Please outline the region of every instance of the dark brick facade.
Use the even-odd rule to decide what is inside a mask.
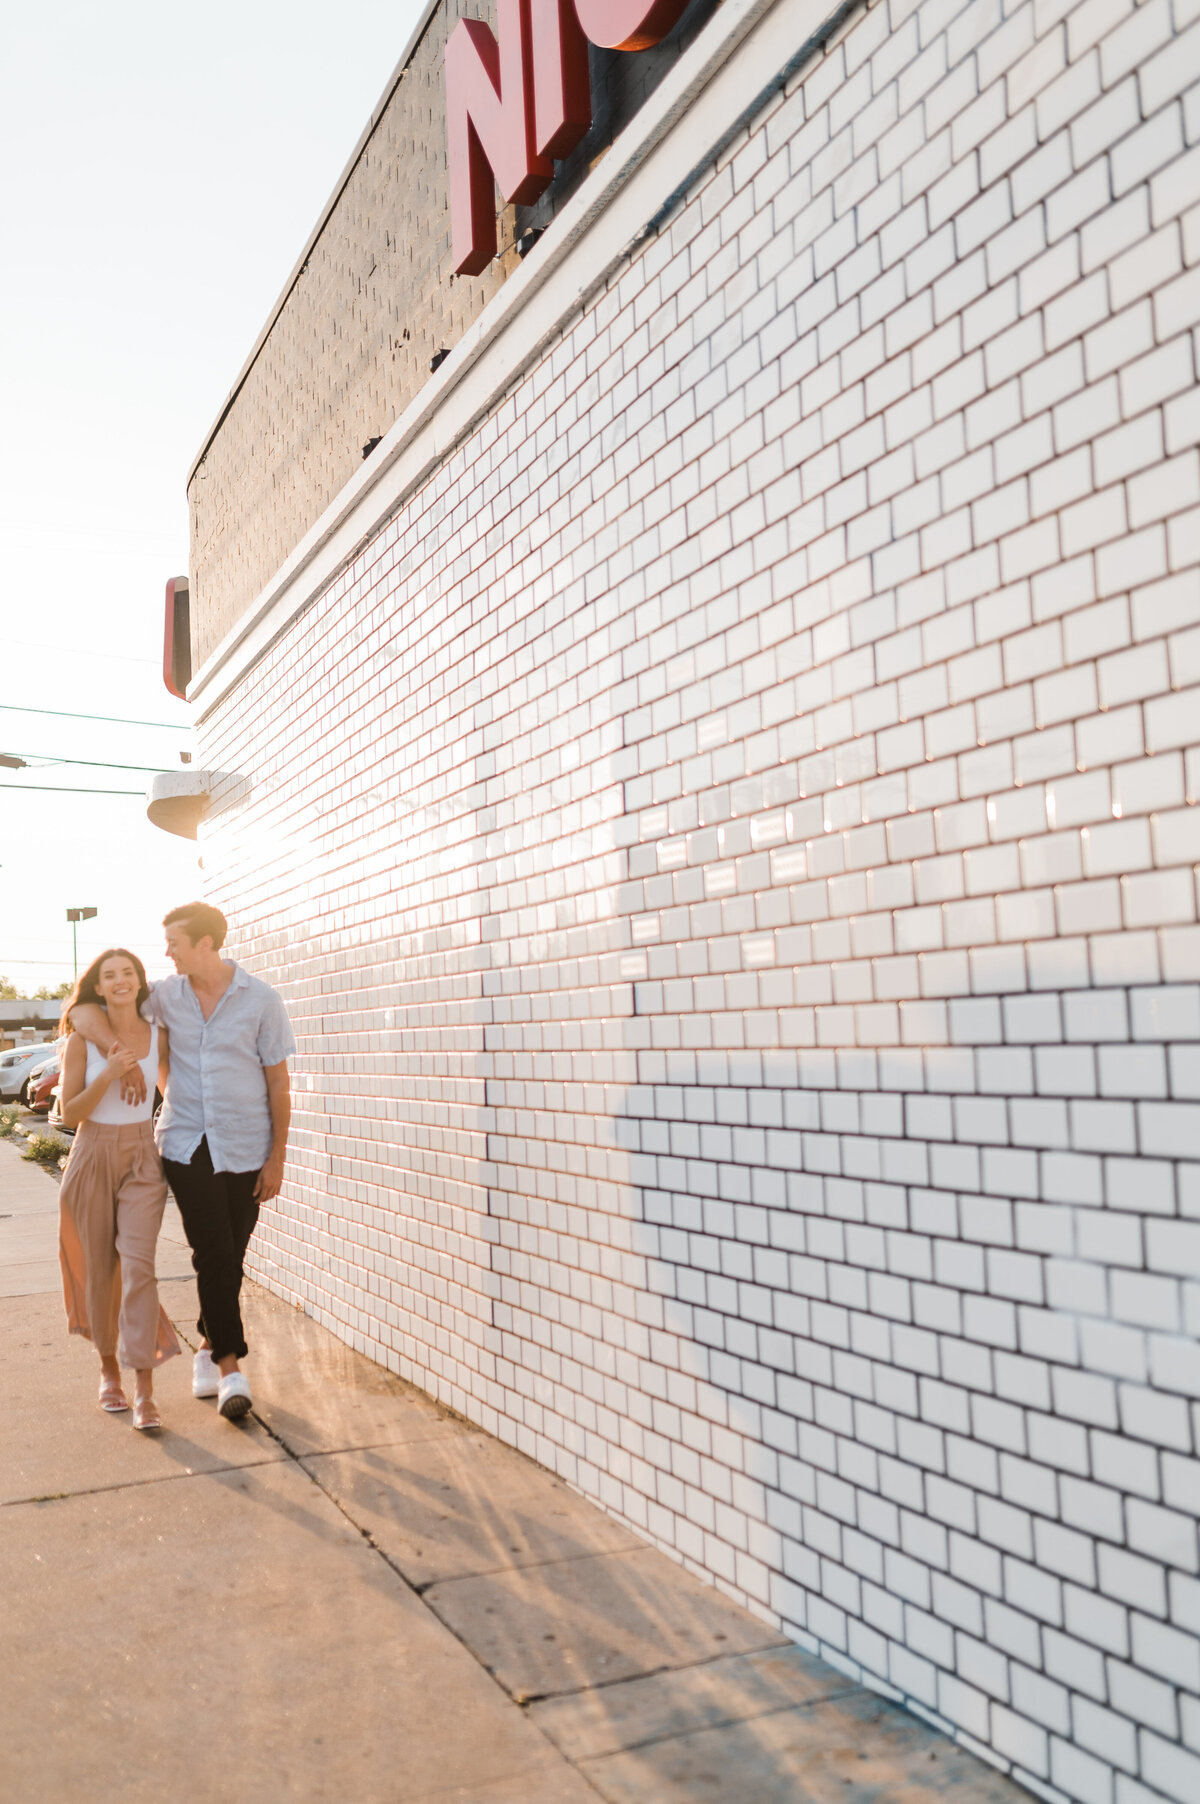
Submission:
[[[594,125],[535,207],[499,210],[500,256],[482,276],[452,275],[447,194],[443,59],[447,37],[462,16],[495,20],[494,0],[444,0],[430,19],[259,351],[231,399],[190,480],[193,664],[200,667],[362,462],[364,444],[386,432],[429,378],[432,359],[453,346],[518,265],[514,242],[527,225],[544,226],[567,200],[717,8],[720,0],[694,0],[674,33],[657,49],[635,55],[592,50]]]

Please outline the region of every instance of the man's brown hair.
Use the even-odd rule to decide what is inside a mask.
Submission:
[[[194,947],[205,936],[211,937],[214,950],[219,951],[223,945],[227,934],[227,921],[223,914],[211,905],[197,901],[172,909],[163,919],[163,926],[181,925]]]

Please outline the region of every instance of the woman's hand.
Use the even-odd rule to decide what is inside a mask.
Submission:
[[[106,1073],[110,1081],[120,1081],[122,1100],[136,1105],[145,1099],[145,1078],[136,1054],[116,1039],[112,1044],[106,1064]]]
[[[145,1101],[146,1091],[145,1076],[136,1053],[126,1047],[118,1039],[113,1041],[105,1067],[111,1081],[119,1081],[121,1098],[126,1104],[137,1105]]]

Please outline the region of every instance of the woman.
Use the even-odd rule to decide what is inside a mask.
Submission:
[[[130,1408],[121,1383],[121,1366],[136,1370],[133,1427],[146,1432],[163,1426],[153,1395],[154,1368],[182,1350],[157,1296],[155,1253],[167,1192],[161,1161],[154,1144],[152,1119],[154,1086],[165,1087],[169,1052],[166,1032],[144,1020],[139,1010],[149,991],[143,964],[124,948],[107,950],[88,968],[65,1003],[60,1030],[69,1036],[63,1053],[60,1098],[64,1124],[78,1129],[63,1177],[60,1198],[60,1257],[69,1330],[92,1340],[101,1358],[100,1407],[113,1414]],[[107,1057],[70,1029],[70,1011],[80,1002],[102,1003],[119,1040]],[[120,1076],[140,1063],[146,1077],[146,1102],[128,1105],[120,1097]]]

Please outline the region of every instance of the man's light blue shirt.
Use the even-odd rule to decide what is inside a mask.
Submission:
[[[189,979],[177,974],[155,983],[142,1013],[168,1030],[170,1063],[166,1096],[156,1126],[155,1141],[163,1158],[187,1164],[205,1137],[215,1172],[258,1171],[268,1158],[273,1138],[264,1068],[278,1064],[295,1052],[295,1041],[282,999],[271,986],[229,960],[234,977],[206,1022]]]

